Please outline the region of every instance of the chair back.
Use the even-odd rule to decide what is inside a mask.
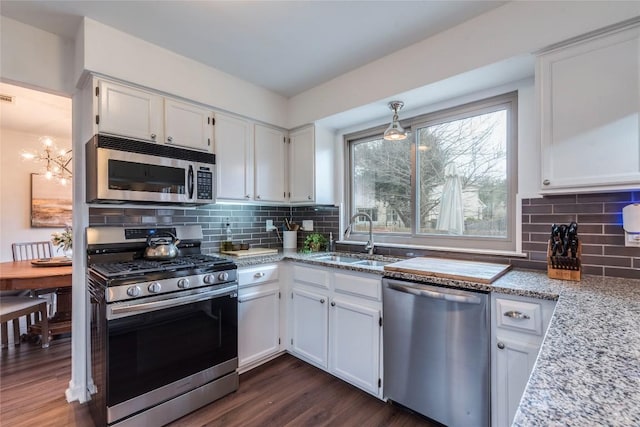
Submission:
[[[50,258],[53,256],[53,244],[49,241],[43,241],[39,242],[32,242],[16,243],[12,244],[13,257],[14,261],[33,260],[33,259]]]

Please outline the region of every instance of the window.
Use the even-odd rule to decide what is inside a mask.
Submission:
[[[516,152],[517,94],[511,93],[458,107],[406,120],[409,137],[402,141],[387,141],[382,138],[383,129],[379,128],[346,137],[349,161],[349,213],[364,212],[372,215],[376,242],[476,249],[514,250],[516,172],[515,167]],[[354,223],[354,232],[368,232],[368,222]]]

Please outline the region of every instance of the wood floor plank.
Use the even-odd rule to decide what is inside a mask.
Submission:
[[[238,391],[170,423],[168,427],[297,427],[301,426],[380,427],[403,427],[434,426],[425,419],[402,409],[385,403],[321,370],[290,355],[283,355],[240,376],[240,387]],[[36,345],[26,343],[17,348],[2,349],[0,356],[0,427],[95,427],[89,415],[87,404],[66,403],[64,393],[68,385],[71,367],[70,350],[70,337],[53,340],[49,348],[43,349]]]

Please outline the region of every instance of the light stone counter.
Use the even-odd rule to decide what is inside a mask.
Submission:
[[[513,422],[513,426],[640,426],[640,270],[637,280],[586,276],[579,282],[549,279],[544,272],[520,270],[510,271],[491,285],[393,272],[384,272],[382,267],[359,266],[314,260],[313,255],[297,254],[280,254],[272,256],[239,261],[239,267],[287,260],[379,274],[396,278],[445,286],[556,300],[557,304],[537,360]],[[378,260],[395,260],[377,256]]]

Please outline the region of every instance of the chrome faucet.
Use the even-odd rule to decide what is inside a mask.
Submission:
[[[374,251],[374,245],[372,231],[372,227],[373,223],[370,215],[364,212],[360,212],[355,214],[351,217],[350,222],[344,234],[344,239],[348,239],[351,233],[352,228],[354,220],[358,217],[361,216],[365,217],[369,223],[369,239],[365,246],[365,251],[366,249],[369,255],[373,255]]]

